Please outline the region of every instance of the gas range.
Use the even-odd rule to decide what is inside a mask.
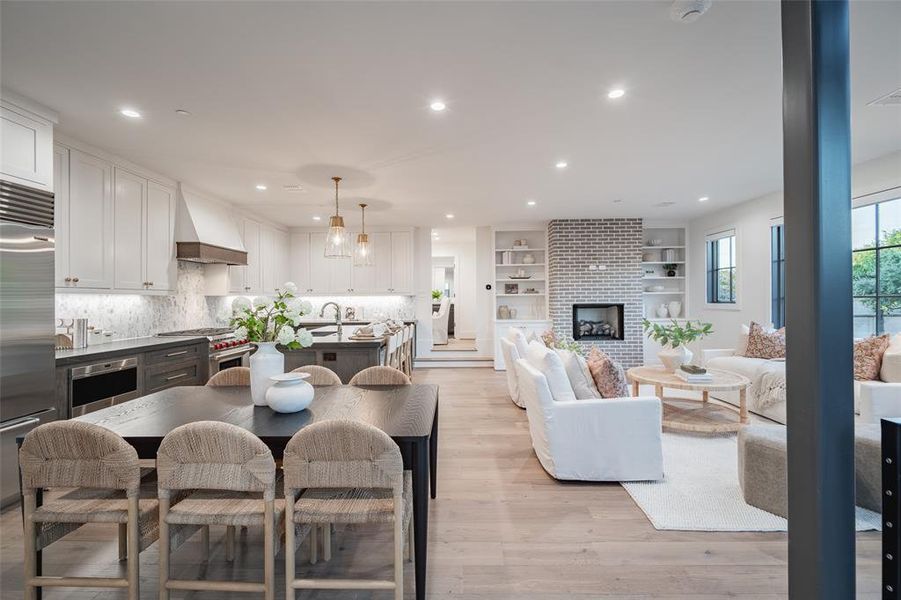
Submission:
[[[238,339],[231,328],[224,327],[222,328],[202,328],[187,330],[157,333],[157,337],[174,337],[201,336],[206,337],[209,341],[209,353],[211,358],[224,353],[232,354],[239,350],[249,350],[250,347],[248,339]]]

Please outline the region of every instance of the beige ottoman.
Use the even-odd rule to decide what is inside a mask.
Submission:
[[[754,425],[743,428],[738,435],[738,477],[743,496],[748,504],[783,517],[787,517],[786,448],[786,427],[781,425]],[[881,437],[879,424],[866,424],[855,427],[855,455],[856,505],[881,513]]]

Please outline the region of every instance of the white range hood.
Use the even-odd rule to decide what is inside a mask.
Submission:
[[[247,253],[229,206],[223,203],[208,198],[183,186],[179,186],[178,205],[175,236],[178,260],[208,264],[247,265]]]

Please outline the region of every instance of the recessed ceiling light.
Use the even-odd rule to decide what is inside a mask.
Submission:
[[[615,99],[623,97],[625,94],[625,90],[617,88],[609,91],[607,95],[608,99]]]
[[[456,215],[452,214],[449,213],[444,216],[448,219],[454,219]]]
[[[622,199],[617,198],[619,199],[614,199],[612,202],[617,204],[622,202]]]
[[[558,161],[555,165],[557,169],[564,169],[568,167],[568,163],[565,161]]]
[[[705,196],[698,198],[698,201],[701,202],[705,202],[709,200],[709,197]]]
[[[264,191],[268,189],[266,185],[264,184],[257,184],[255,187],[256,189],[260,191]]]
[[[141,113],[135,109],[129,108],[124,108],[119,111],[124,116],[133,119],[138,119],[142,117]]]
[[[536,205],[536,201],[532,200],[528,200],[530,201],[527,201],[527,205],[530,206],[534,206]]]
[[[177,109],[176,108],[175,113],[180,116],[191,116],[192,113],[190,111],[183,109]]]
[[[321,221],[321,217],[319,216],[314,216],[311,218],[315,221]]]
[[[435,112],[441,112],[445,110],[446,106],[445,102],[438,100],[433,100],[430,105],[430,109]]]
[[[432,239],[436,241],[440,240],[441,239],[437,236],[436,236]]]

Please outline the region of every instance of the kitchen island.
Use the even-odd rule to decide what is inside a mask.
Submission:
[[[309,329],[313,336],[313,346],[292,350],[282,347],[278,348],[285,356],[285,367],[286,373],[300,366],[317,365],[326,367],[337,373],[345,385],[358,372],[368,367],[383,364],[383,356],[387,343],[385,338],[362,340],[350,339],[356,325],[344,325],[340,336],[336,325],[331,325]]]

